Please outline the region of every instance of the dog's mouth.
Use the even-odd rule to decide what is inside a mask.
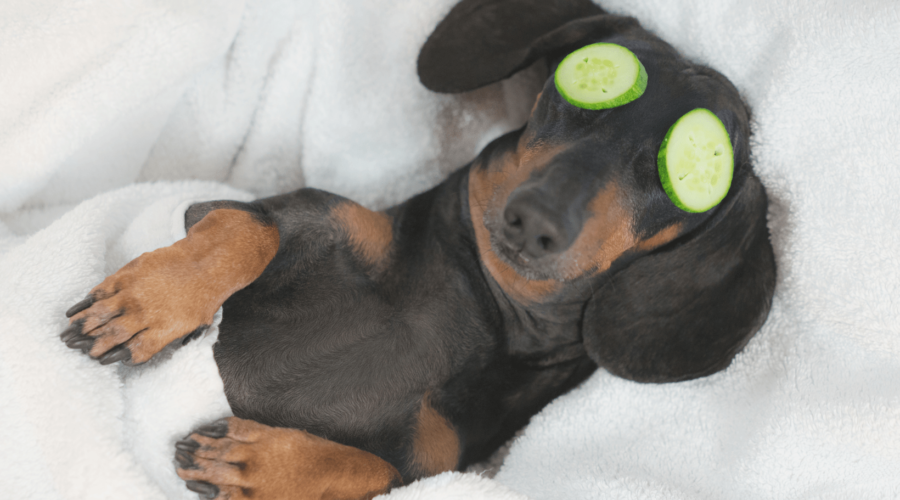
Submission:
[[[534,264],[533,260],[522,254],[521,248],[514,248],[509,242],[497,237],[492,232],[491,242],[495,252],[505,263],[509,265],[519,274],[523,276],[532,272],[532,268]]]
[[[560,280],[559,269],[561,260],[565,254],[554,254],[538,257],[529,256],[524,250],[524,245],[516,245],[504,236],[502,222],[498,222],[499,217],[492,217],[486,216],[485,225],[490,235],[491,248],[503,263],[509,266],[518,275],[529,280]]]

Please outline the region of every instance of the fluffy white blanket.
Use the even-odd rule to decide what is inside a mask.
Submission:
[[[471,158],[488,140],[523,123],[537,82],[532,73],[462,96],[434,96],[418,84],[414,69],[418,48],[454,1],[406,2],[401,8],[387,0],[136,1],[123,4],[95,1],[22,0],[0,4],[0,214],[0,488],[8,497],[50,499],[193,498],[174,474],[172,443],[195,425],[229,413],[211,353],[215,332],[142,367],[101,366],[66,348],[56,337],[66,323],[62,312],[103,277],[137,255],[181,238],[183,211],[191,202],[216,198],[249,199],[308,185],[335,191],[375,207],[395,202],[440,180],[449,171]],[[471,474],[444,474],[395,491],[390,498],[896,498],[900,489],[900,199],[896,138],[900,126],[900,5],[892,0],[805,2],[798,0],[608,0],[604,8],[633,15],[692,58],[710,64],[733,80],[754,110],[754,162],[771,198],[770,225],[779,274],[773,309],[766,325],[726,371],[701,380],[665,385],[640,385],[600,373],[535,417],[514,445],[495,480]]]

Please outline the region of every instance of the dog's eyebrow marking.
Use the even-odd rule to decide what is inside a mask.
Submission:
[[[661,230],[649,238],[639,241],[635,247],[639,250],[651,250],[666,244],[675,239],[679,234],[682,228],[682,223],[677,223]]]
[[[391,218],[385,213],[372,211],[352,201],[346,201],[335,206],[331,213],[340,227],[346,234],[354,250],[367,264],[377,267],[384,263],[389,251],[393,238],[393,231]]]
[[[459,439],[451,424],[430,405],[430,393],[426,393],[422,400],[421,407],[417,418],[412,457],[413,466],[426,475],[435,475],[442,472],[456,470],[460,454],[460,444]]]

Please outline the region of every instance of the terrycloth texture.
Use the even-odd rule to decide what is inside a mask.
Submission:
[[[418,481],[410,485],[393,491],[387,495],[376,497],[382,500],[418,500],[422,499],[435,500],[465,500],[478,499],[501,500],[528,500],[528,497],[484,476],[472,473],[447,472],[436,476]]]
[[[0,489],[13,498],[194,498],[173,474],[172,444],[193,426],[229,413],[210,352],[215,332],[142,368],[103,367],[64,347],[56,337],[66,323],[61,313],[104,277],[135,256],[181,237],[183,211],[190,202],[216,198],[247,199],[307,185],[328,189],[380,207],[433,183],[473,156],[487,140],[520,124],[531,105],[534,73],[463,96],[434,96],[417,84],[414,61],[421,43],[454,2],[409,2],[400,9],[388,1],[131,2],[126,8],[97,2],[46,0],[0,4],[0,211]],[[754,110],[754,162],[771,198],[770,225],[780,276],[770,320],[728,370],[703,380],[658,386],[633,384],[601,372],[539,414],[513,447],[495,481],[464,474],[446,474],[395,491],[390,498],[518,498],[509,488],[534,498],[894,498],[900,490],[900,283],[896,140],[900,127],[900,6],[892,0],[861,2],[754,1],[609,0],[604,7],[633,15],[689,56],[716,67],[734,81]],[[137,181],[201,178],[219,183],[172,182],[126,187],[75,205],[96,194]]]
[[[104,191],[136,181],[186,179],[216,180],[264,196],[289,191],[307,184],[345,195],[367,205],[386,205],[439,182],[448,173],[471,159],[489,139],[519,126],[527,117],[534,93],[513,93],[522,77],[463,97],[435,95],[420,85],[414,69],[419,48],[455,0],[409,1],[401,9],[392,1],[265,0],[191,1],[143,0],[120,6],[99,1],[20,0],[0,4],[0,124],[0,212],[77,202]]]

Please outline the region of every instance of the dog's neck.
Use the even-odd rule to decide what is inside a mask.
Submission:
[[[582,344],[581,323],[582,314],[586,301],[555,304],[533,304],[527,307],[510,298],[485,269],[485,277],[501,314],[503,326],[507,333],[507,350],[510,355],[527,363],[543,367],[571,360],[585,354]]]

